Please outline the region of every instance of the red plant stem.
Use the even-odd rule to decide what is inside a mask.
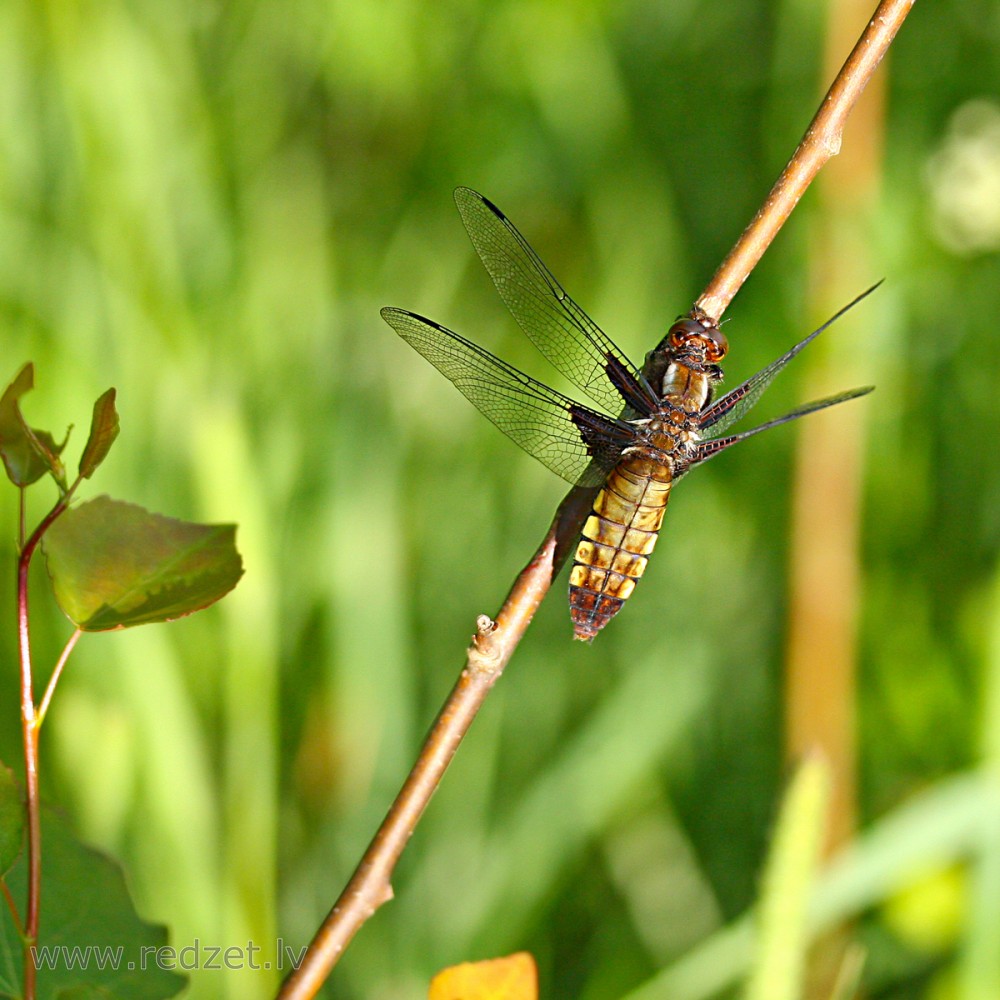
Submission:
[[[417,762],[345,889],[315,935],[299,968],[287,978],[279,993],[279,1000],[307,1000],[315,995],[361,925],[392,895],[390,878],[401,853],[476,713],[516,648],[586,516],[595,491],[576,488],[564,499],[542,544],[516,581],[491,629],[481,625],[468,654],[466,664],[421,749]],[[914,0],[883,0],[827,95],[820,110],[765,203],[734,246],[691,312],[718,320],[823,164],[839,150],[843,123],[912,6]]]
[[[33,695],[28,604],[28,580],[31,558],[45,531],[67,507],[68,495],[60,500],[38,526],[21,550],[17,570],[17,607],[21,692],[21,715],[25,778],[27,829],[28,886],[23,939],[23,1000],[34,1000],[36,989],[36,969],[32,951],[38,940],[41,879],[41,836],[38,737],[40,721],[36,711]]]
[[[36,971],[30,950],[37,941],[39,920],[41,870],[40,865],[41,840],[38,771],[38,734],[33,697],[28,618],[28,572],[32,547],[25,546],[18,561],[17,604],[21,685],[21,715],[25,778],[27,825],[28,885],[24,930],[23,980],[25,1000],[33,1000],[35,993]]]
[[[0,890],[11,914],[16,929],[19,936],[23,936],[24,931],[21,922],[20,915],[15,901],[7,883],[4,879],[0,879]]]

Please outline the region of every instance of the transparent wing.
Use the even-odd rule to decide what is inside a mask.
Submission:
[[[840,310],[824,324],[773,362],[744,382],[721,397],[702,412],[700,423],[702,428],[713,428],[716,433],[721,432],[738,421],[754,406],[775,376],[799,353],[834,322],[855,305],[874,291],[881,283],[881,281],[864,292]],[[775,425],[773,421],[758,429]],[[805,414],[796,412],[792,417]],[[835,398],[833,402],[841,401]]]
[[[490,201],[470,188],[458,187],[454,195],[458,209],[473,244],[505,303],[524,332],[550,363],[593,400],[613,414],[622,410],[622,399],[604,374],[610,356],[632,373],[637,374],[636,368],[613,342],[567,294],[507,217]]]
[[[635,437],[629,425],[584,407],[514,368],[474,343],[428,319],[405,310],[388,307],[381,310],[382,318],[408,343],[447,377],[481,412],[518,445],[564,479],[576,485],[591,486],[601,485],[625,446]]]
[[[699,442],[692,466],[713,457],[730,446],[766,430],[840,403],[863,396],[873,391],[874,386],[867,386],[845,391],[804,404],[784,415],[766,422],[750,430],[738,434],[714,438]]]

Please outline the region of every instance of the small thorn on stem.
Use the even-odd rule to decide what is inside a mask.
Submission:
[[[476,631],[468,652],[467,669],[474,673],[489,674],[499,673],[503,659],[502,652],[498,647],[496,640],[503,634],[498,631],[498,624],[487,615],[483,614],[476,619]]]

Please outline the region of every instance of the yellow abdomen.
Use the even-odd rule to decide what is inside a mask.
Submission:
[[[585,523],[570,575],[570,606],[575,638],[591,641],[620,609],[642,575],[657,539],[672,485],[672,467],[641,455],[623,459],[610,474],[594,503],[593,512]]]

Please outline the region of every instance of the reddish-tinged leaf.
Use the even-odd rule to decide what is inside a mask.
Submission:
[[[33,364],[26,363],[0,397],[0,454],[9,479],[17,486],[24,487],[33,483],[47,473],[51,473],[61,485],[65,485],[65,472],[59,456],[66,443],[57,444],[49,432],[30,428],[20,412],[18,400],[33,387]]]
[[[10,870],[20,853],[23,841],[24,811],[20,790],[11,771],[0,763],[0,878]]]
[[[209,606],[233,588],[242,574],[242,561],[235,548],[235,525],[205,525],[185,522],[146,511],[141,507],[102,496],[67,511],[49,528],[42,542],[58,605],[76,626],[86,631],[100,631],[174,619]]]
[[[110,387],[94,404],[90,433],[88,440],[80,460],[79,473],[83,478],[90,478],[106,457],[120,430],[119,419],[115,406],[116,390]]]
[[[465,963],[445,969],[433,978],[429,991],[429,1000],[538,1000],[537,971],[533,957],[528,952],[520,952],[506,957],[473,963]]]

